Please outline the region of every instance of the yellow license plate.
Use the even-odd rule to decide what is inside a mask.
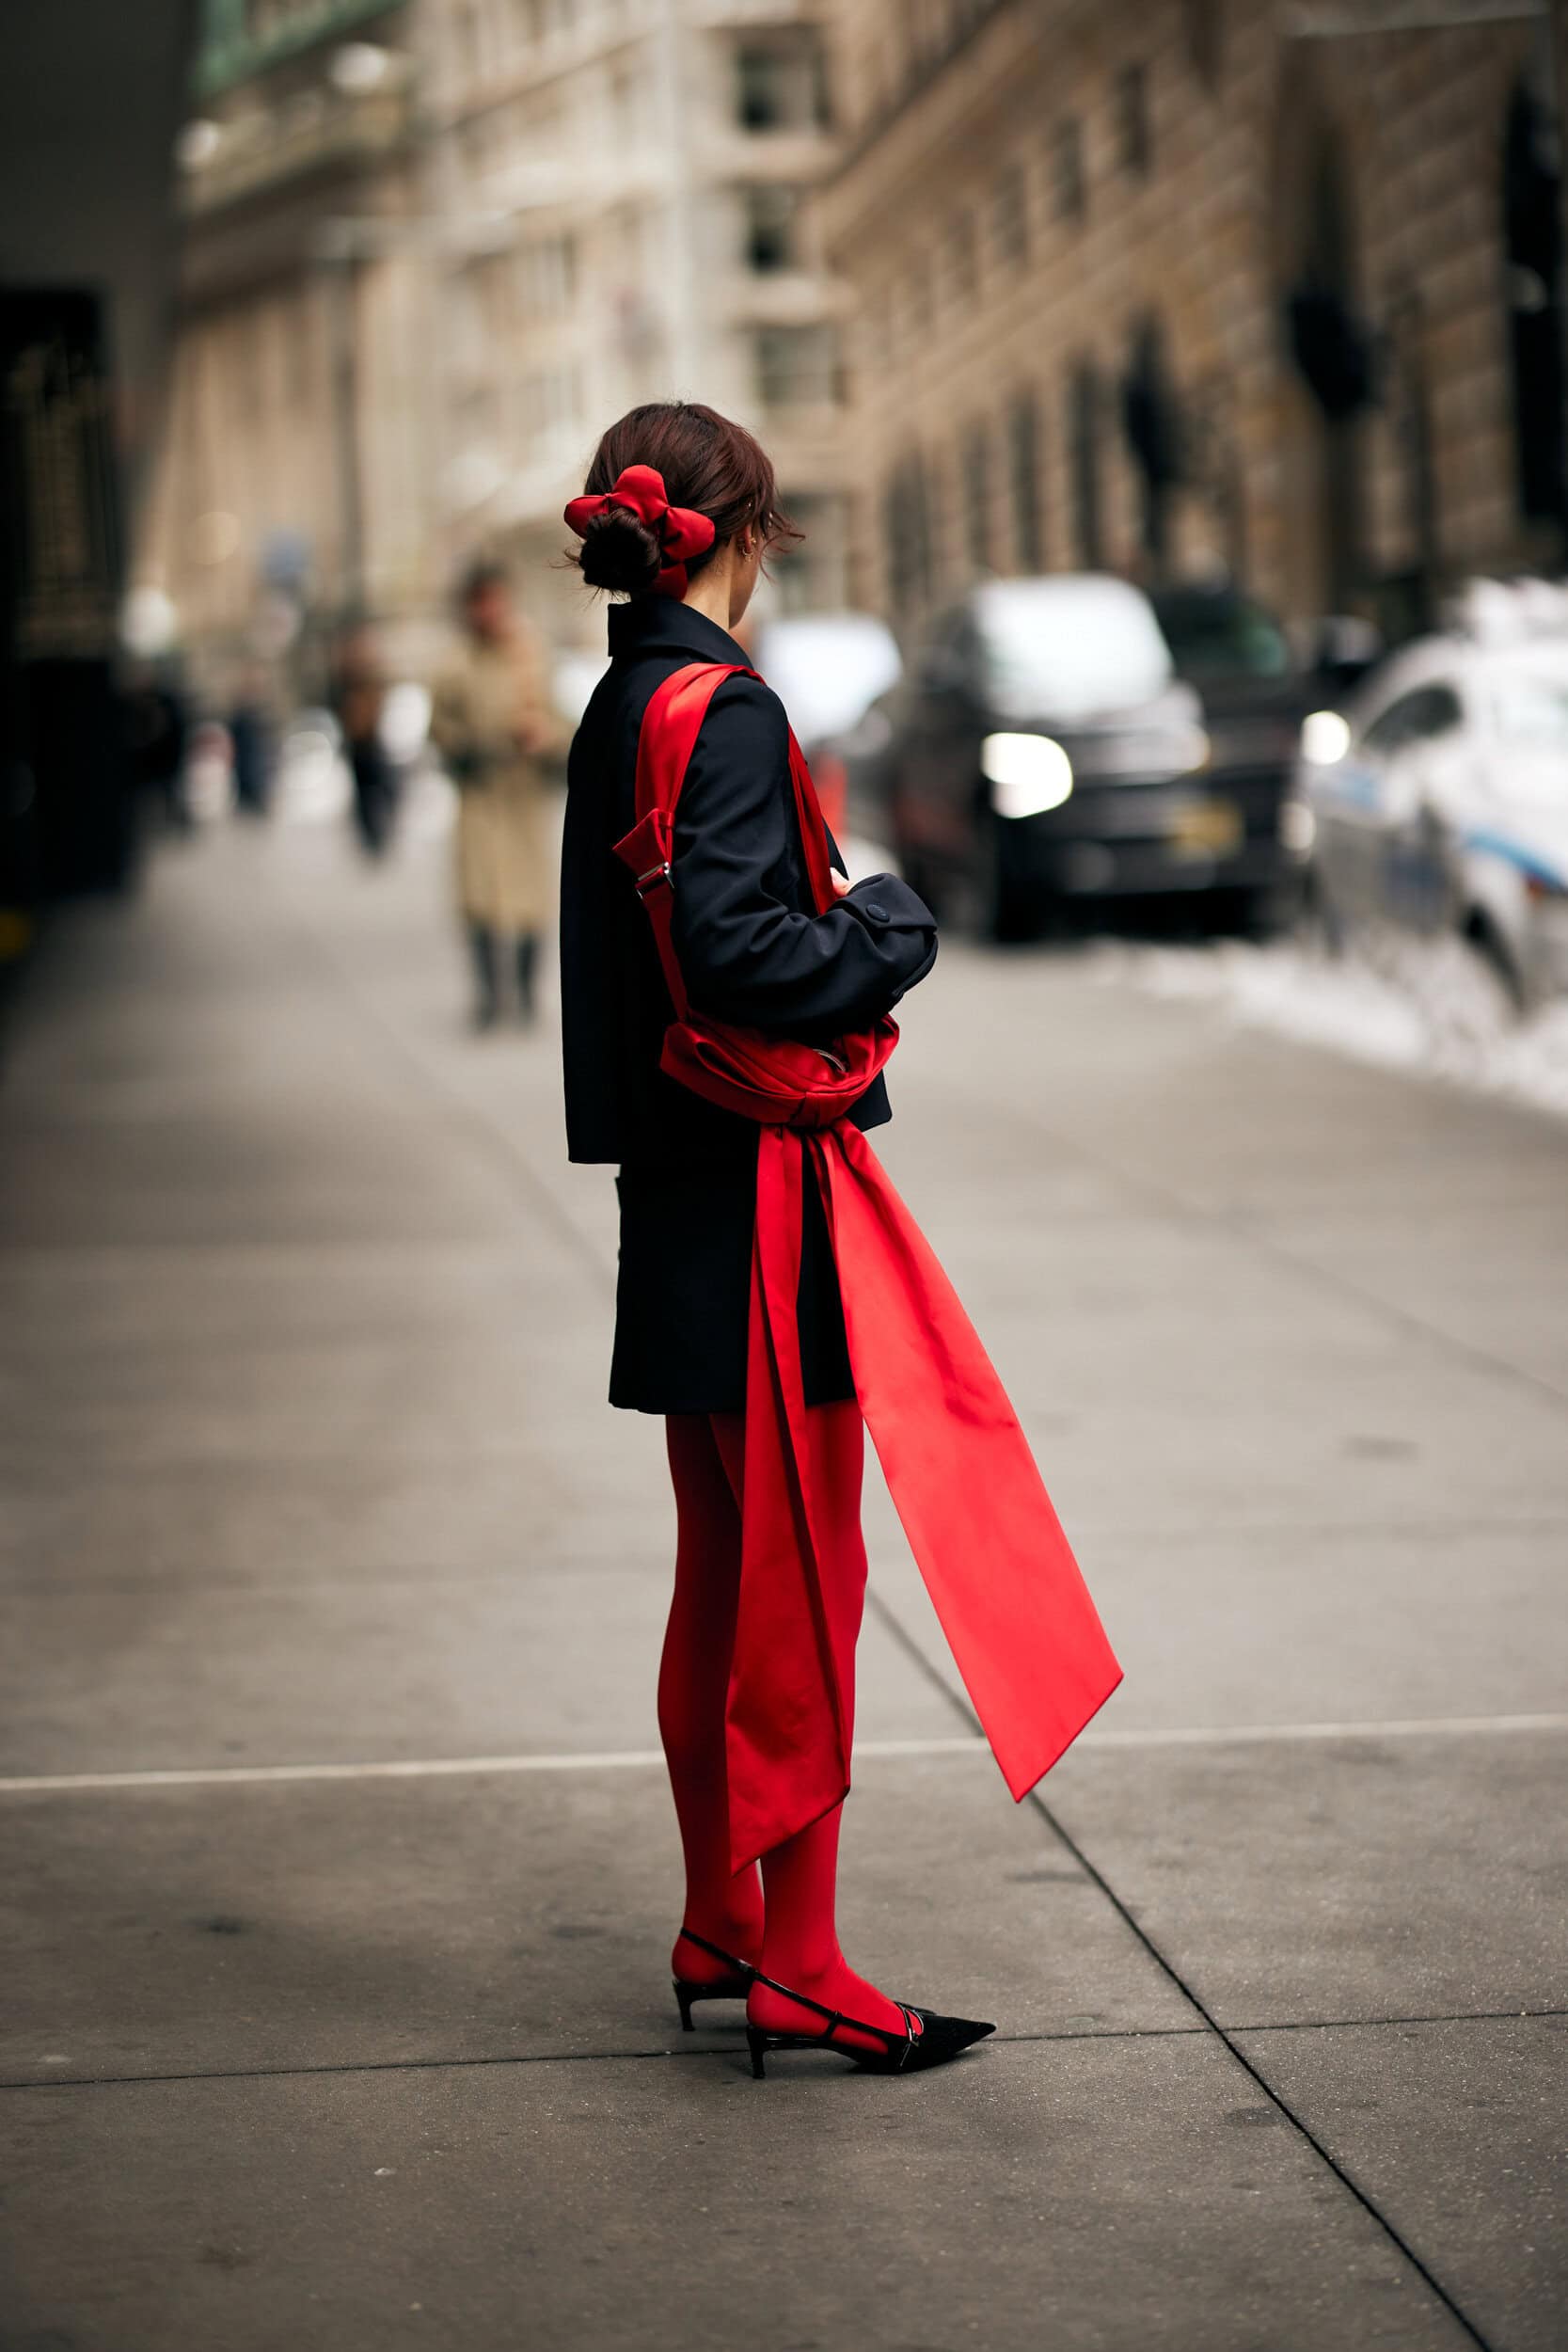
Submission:
[[[1170,846],[1177,855],[1192,857],[1212,857],[1232,853],[1242,846],[1244,829],[1242,811],[1235,803],[1220,799],[1207,798],[1183,803],[1174,814],[1169,834]]]

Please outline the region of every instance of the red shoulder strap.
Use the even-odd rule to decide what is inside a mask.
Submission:
[[[758,675],[736,665],[698,663],[672,673],[656,690],[646,707],[640,735],[636,780],[636,813],[640,821],[657,809],[668,815],[672,828],[689,759],[714,693],[728,676]]]
[[[637,820],[630,832],[614,845],[614,854],[628,866],[650,917],[666,982],[679,1019],[687,1019],[689,1007],[672,938],[671,872],[675,816],[689,760],[714,693],[728,676],[760,675],[740,665],[695,663],[671,674],[656,690],[645,709],[640,734],[635,787]],[[827,832],[807,765],[791,730],[789,756],[794,797],[811,893],[817,914],[833,905]]]

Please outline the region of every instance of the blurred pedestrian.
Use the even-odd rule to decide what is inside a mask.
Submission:
[[[238,811],[249,817],[263,818],[268,812],[276,757],[276,738],[264,675],[254,665],[241,674],[227,722],[230,740],[234,794]]]
[[[462,580],[457,601],[463,643],[435,689],[430,736],[458,787],[457,876],[460,910],[467,930],[475,980],[475,1026],[493,1026],[501,1009],[503,960],[511,952],[519,1013],[525,1022],[533,1020],[539,939],[546,921],[551,887],[550,762],[564,748],[565,731],[552,705],[546,663],[535,634],[515,613],[505,568],[488,559],[472,564]]]
[[[695,2000],[744,1997],[755,2074],[777,2047],[837,2050],[869,2072],[913,2070],[952,2058],[992,2027],[894,2000],[847,1965],[835,1928],[838,1845],[852,1736],[855,1654],[867,1568],[860,1521],[864,1415],[959,1663],[1016,1796],[1035,1782],[1114,1687],[1119,1675],[1007,1402],[971,1327],[863,1136],[891,1115],[880,1070],[898,1034],[887,1015],[935,961],[935,922],[923,901],[895,875],[848,885],[780,701],[750,669],[736,636],[768,549],[794,533],[777,505],[772,466],[751,435],[704,406],[675,401],[636,409],[602,437],[583,494],[566,508],[585,581],[626,598],[609,613],[610,660],[571,748],[562,897],[562,990],[568,1151],[575,1161],[618,1162],[621,1230],[611,1404],[664,1416],[678,1518],[674,1591],[659,1673],[658,1712],[686,1860],[686,1910],[672,1959],[684,2024]]]
[[[357,625],[341,639],[331,671],[331,700],[352,776],[354,821],[364,852],[374,860],[383,855],[389,844],[396,809],[396,773],[380,735],[387,688],[379,649],[372,630]]]
[[[124,702],[125,731],[135,782],[155,795],[169,830],[182,833],[190,831],[193,822],[186,788],[186,767],[189,749],[190,722],[187,703],[172,671],[148,662],[136,664],[127,682]]]

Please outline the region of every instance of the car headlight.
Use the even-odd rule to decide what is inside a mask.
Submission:
[[[1191,772],[1211,766],[1215,754],[1210,734],[1203,726],[1195,723],[1182,729],[1172,749],[1180,772]]]
[[[980,749],[981,771],[990,783],[992,806],[1000,817],[1016,821],[1064,804],[1073,789],[1073,771],[1066,750],[1053,739],[1034,734],[998,733],[986,736]]]
[[[1293,855],[1304,857],[1309,853],[1314,844],[1317,827],[1314,813],[1305,801],[1288,796],[1281,802],[1278,816],[1278,834],[1282,846]]]
[[[1351,747],[1352,736],[1349,724],[1339,712],[1325,709],[1312,712],[1303,721],[1300,741],[1301,755],[1306,762],[1316,766],[1334,766],[1343,759]]]

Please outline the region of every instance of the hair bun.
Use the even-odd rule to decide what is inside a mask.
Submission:
[[[662,548],[654,531],[626,508],[613,508],[589,519],[577,558],[585,582],[596,588],[633,596],[649,592],[664,562]]]

